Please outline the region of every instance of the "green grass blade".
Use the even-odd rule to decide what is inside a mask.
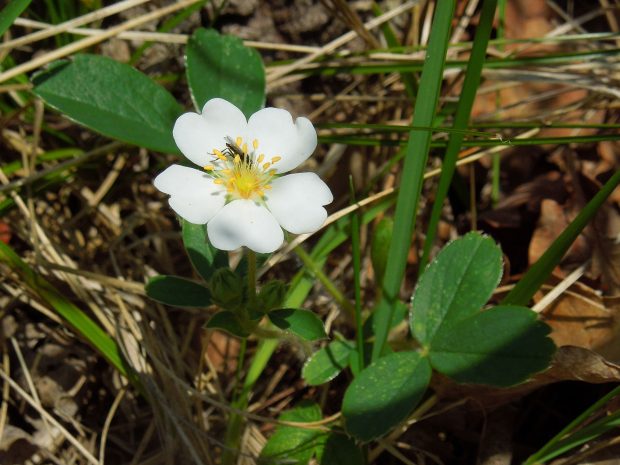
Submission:
[[[358,355],[358,371],[360,371],[365,367],[364,344],[363,332],[362,309],[361,286],[361,256],[360,233],[360,223],[359,212],[356,211],[351,214],[351,241],[353,268],[354,291],[355,301],[354,314],[355,314],[357,349]],[[351,200],[352,204],[356,203],[354,186],[352,177],[350,177]]]
[[[377,332],[372,354],[372,361],[378,359],[383,351],[392,319],[393,310],[405,272],[406,261],[411,242],[430,144],[430,132],[414,130],[410,132],[396,206],[393,237],[390,245],[383,287],[384,292],[383,297],[377,309]],[[437,3],[436,11],[433,19],[428,49],[420,82],[419,93],[423,98],[416,99],[413,121],[414,126],[432,126],[435,118],[436,108],[440,92],[455,2],[446,0]]]
[[[503,305],[527,305],[532,297],[546,280],[574,241],[591,220],[607,198],[620,183],[620,169],[608,180],[600,190],[552,244],[538,261],[529,269],[518,283],[502,301]]]
[[[0,35],[3,35],[13,23],[18,16],[28,7],[32,0],[10,0],[7,6],[4,7],[0,13]]]
[[[542,462],[542,458],[545,457],[553,451],[556,447],[556,445],[563,441],[566,436],[577,428],[581,424],[585,421],[595,412],[600,409],[617,396],[620,395],[620,386],[618,386],[597,401],[572,421],[549,441],[537,452],[529,457],[525,463],[525,465],[534,465]]]
[[[609,431],[620,426],[620,411],[606,416],[576,432],[572,435],[558,442],[545,454],[539,457],[533,462],[528,461],[526,464],[535,463],[544,463],[568,451],[599,437]]]
[[[497,4],[497,0],[485,0],[483,4],[479,23],[475,35],[472,50],[454,120],[454,129],[465,131],[468,126],[471,112],[480,81],[488,43],[490,37]],[[424,243],[423,252],[419,267],[419,275],[423,272],[429,260],[430,251],[434,242],[438,225],[445,200],[454,174],[459,153],[464,136],[464,132],[454,132],[450,134],[445,156],[443,160],[441,174]]]
[[[94,321],[80,309],[67,299],[46,280],[25,263],[9,246],[0,241],[0,260],[8,266],[21,277],[26,285],[43,300],[49,304],[64,320],[80,334],[98,351],[123,375],[129,378],[132,382],[136,381],[128,369],[118,344]]]

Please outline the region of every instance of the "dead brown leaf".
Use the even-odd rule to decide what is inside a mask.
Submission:
[[[566,228],[574,216],[574,212],[551,199],[543,199],[541,203],[541,210],[538,225],[531,239],[528,256],[530,264],[535,263],[548,249],[557,238]],[[591,257],[592,251],[588,242],[584,236],[580,235],[577,239],[571,246],[563,259],[563,263],[583,263]]]
[[[590,350],[579,347],[568,346],[558,348],[551,365],[549,369],[536,375],[530,380],[522,384],[509,388],[500,388],[482,385],[464,384],[458,384],[443,375],[434,375],[431,385],[440,399],[453,400],[466,398],[487,409],[493,409],[522,397],[527,394],[543,386],[562,381],[582,381],[595,384],[620,381],[620,366],[608,361],[600,355]]]
[[[580,282],[571,287],[570,291],[563,294],[542,312],[542,318],[552,329],[551,337],[558,346],[570,345],[585,348],[598,352],[615,338],[618,331],[617,313],[617,307],[608,308],[603,298],[592,289]]]

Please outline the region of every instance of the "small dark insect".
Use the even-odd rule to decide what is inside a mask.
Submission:
[[[238,155],[242,158],[241,159],[245,161],[248,155],[248,154],[244,152],[242,148],[238,146],[232,138],[228,136],[225,137],[226,141],[226,145],[229,152],[231,156]]]

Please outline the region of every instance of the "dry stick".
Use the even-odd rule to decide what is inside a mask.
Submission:
[[[2,391],[2,402],[0,405],[0,438],[4,437],[3,436],[4,430],[6,423],[8,411],[10,388],[9,384],[4,381]],[[6,350],[6,345],[4,345],[4,349],[2,355],[2,364],[4,372],[9,372],[10,368],[10,359],[8,354]]]
[[[11,336],[10,340],[19,363],[21,369],[24,375],[28,388],[31,392],[34,400],[38,405],[42,405],[36,389],[29,370],[22,353],[20,349],[16,339]],[[49,433],[50,432],[48,423],[44,418],[44,424]]]
[[[589,263],[589,260],[573,271],[540,300],[537,304],[532,307],[532,310],[538,313],[541,312],[558,298],[585,273],[586,268]]]
[[[478,5],[479,0],[470,0],[470,1],[465,10],[465,13],[461,17],[450,39],[449,43],[455,43],[460,42],[463,34],[468,25],[469,25]]]
[[[174,44],[186,44],[189,39],[189,35],[185,34],[144,31],[126,31],[118,34],[117,38],[128,40],[136,40]],[[320,49],[319,47],[293,44],[282,44],[258,41],[244,40],[243,42],[246,46],[258,49],[274,50],[299,53],[313,53]],[[24,18],[17,18],[14,24],[21,26],[45,29],[53,27],[51,24]],[[100,34],[104,31],[103,29],[87,28],[70,28],[66,32],[78,35],[89,36]]]
[[[349,32],[330,42],[316,51],[304,57],[289,65],[279,67],[270,72],[267,77],[270,82],[270,86],[273,87],[289,82],[285,79],[282,79],[278,82],[273,82],[278,79],[323,55],[329,53],[357,37],[356,31],[349,31]],[[409,1],[390,11],[364,24],[367,29],[373,29],[406,11],[416,5],[418,2],[417,0]],[[298,79],[295,75],[293,80]]]
[[[112,420],[120,403],[124,397],[127,391],[127,387],[125,386],[119,391],[112,404],[109,411],[103,426],[100,444],[99,461],[101,464],[105,464],[105,448],[108,434]]]
[[[340,210],[330,215],[320,229],[324,228],[352,212],[364,206],[381,199],[393,193],[396,188],[389,188],[370,196],[354,204]],[[303,234],[299,235],[293,240],[282,250],[272,255],[258,271],[257,276],[260,277],[281,260],[295,248],[317,232],[309,234]],[[458,166],[466,165],[494,153],[498,153],[510,148],[510,144],[504,145],[496,146],[459,160],[456,164]],[[537,127],[515,136],[515,139],[525,139],[531,137],[540,131]],[[437,176],[441,173],[441,168],[436,168],[425,173],[424,180]]]
[[[53,426],[57,428],[66,439],[91,463],[95,465],[100,465],[100,463],[83,445],[50,414],[36,403],[32,397],[26,392],[12,379],[7,375],[3,369],[0,369],[0,377],[14,389],[22,398],[44,418],[48,420]]]
[[[146,2],[151,0],[125,0],[76,18],[56,25],[52,25],[44,30],[38,31],[0,44],[0,50],[5,50],[32,43],[60,33],[68,32],[73,28],[99,20]]]
[[[73,53],[101,42],[107,39],[115,36],[122,32],[147,22],[149,22],[173,12],[184,8],[196,3],[201,0],[184,0],[177,3],[169,5],[160,9],[130,20],[109,29],[96,36],[88,37],[47,53],[27,62],[10,69],[0,75],[0,83],[24,73],[31,71],[57,59],[65,57]]]

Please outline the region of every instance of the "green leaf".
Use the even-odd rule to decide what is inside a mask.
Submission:
[[[424,345],[428,345],[443,322],[453,322],[477,313],[488,300],[500,280],[502,272],[502,252],[491,238],[472,232],[452,242],[443,248],[421,277],[414,292],[410,322],[413,335]]]
[[[321,465],[365,465],[365,460],[363,452],[361,448],[357,446],[353,440],[341,434],[332,433],[327,437],[321,457],[320,462]]]
[[[227,266],[227,256],[211,245],[208,240],[206,234],[205,225],[194,224],[182,219],[182,234],[184,246],[192,264],[201,277],[208,281],[211,277],[214,271],[218,268]]]
[[[10,0],[6,6],[0,12],[0,35],[3,35],[13,23],[18,16],[28,7],[32,0]]]
[[[103,56],[82,54],[76,56],[70,61],[65,60],[53,63],[48,70],[38,73],[33,77],[34,93],[40,97],[49,105],[79,123],[106,136],[161,152],[179,153],[171,134],[175,120],[182,113],[182,108],[168,91],[134,68]]]
[[[383,281],[383,301],[377,307],[377,325],[375,342],[372,353],[372,361],[377,360],[384,352],[393,314],[406,269],[407,259],[411,244],[431,141],[431,132],[425,130],[415,129],[410,131],[402,173],[394,217],[394,232],[390,245],[385,275]],[[434,125],[437,105],[442,84],[444,67],[456,0],[446,0],[437,3],[432,23],[428,46],[413,115],[412,125],[416,127],[430,127]]]
[[[237,317],[233,312],[226,310],[215,313],[207,323],[206,327],[212,329],[220,329],[240,338],[247,338],[251,333],[245,329]]]
[[[345,393],[342,408],[346,430],[355,437],[366,442],[385,434],[398,424],[407,418],[422,398],[430,381],[431,371],[428,359],[415,352],[397,352],[385,356],[374,362],[361,372],[352,382]]]
[[[510,386],[523,382],[533,374],[547,368],[555,351],[555,346],[548,336],[550,329],[546,324],[538,320],[536,313],[525,307],[507,306],[498,306],[455,323],[442,325],[431,342],[430,357],[432,367],[459,382],[487,384],[498,386]]]
[[[290,426],[278,426],[273,434],[268,440],[260,454],[259,464],[291,464],[306,465],[315,453],[321,438],[325,433],[317,429],[307,429]],[[285,412],[278,418],[283,421],[305,423],[318,421],[322,419],[321,409],[315,402],[303,401],[293,409]]]
[[[319,385],[327,382],[333,379],[343,370],[347,367],[351,352],[355,350],[355,344],[348,341],[337,340],[330,343],[313,354],[306,362],[302,370],[302,376],[309,385]]]
[[[208,100],[217,97],[223,98],[237,106],[248,117],[263,106],[265,99],[265,72],[261,57],[256,50],[246,47],[241,39],[233,36],[220,35],[216,30],[200,28],[193,33],[189,40],[186,51],[186,73],[195,107],[200,111]]]
[[[282,330],[289,331],[306,340],[313,341],[323,339],[327,337],[322,321],[311,311],[302,309],[286,308],[274,310],[268,313],[268,317],[273,324]]]
[[[211,304],[211,299],[209,290],[204,286],[199,283],[177,276],[160,275],[150,279],[145,288],[147,295],[152,299],[167,305],[179,307],[205,307]]]

